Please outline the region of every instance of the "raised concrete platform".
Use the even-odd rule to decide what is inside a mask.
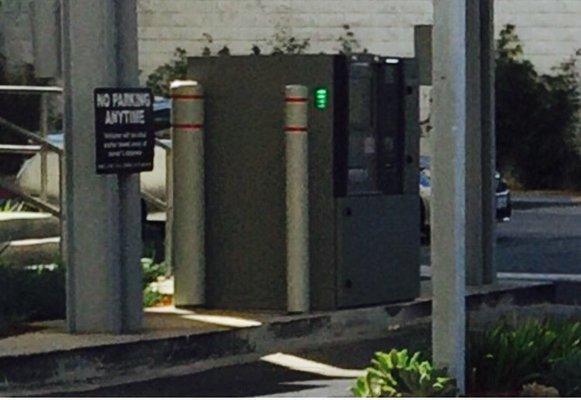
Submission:
[[[254,361],[268,354],[319,348],[326,345],[384,338],[392,331],[428,321],[431,311],[430,282],[422,282],[422,296],[410,302],[304,315],[285,315],[263,312],[235,312],[165,308],[147,309],[144,330],[138,334],[117,336],[103,334],[71,335],[66,333],[64,320],[33,324],[33,332],[0,339],[0,395],[33,395],[86,390],[98,387],[141,381],[167,376],[189,374],[218,367]],[[552,302],[555,298],[554,284],[507,282],[485,287],[469,289],[468,308],[471,313],[506,307],[512,308]]]

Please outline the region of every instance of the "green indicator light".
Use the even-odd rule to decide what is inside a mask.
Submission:
[[[319,88],[315,89],[315,96],[314,94],[315,102],[315,107],[318,109],[322,110],[327,108],[328,104],[328,89],[324,88]]]

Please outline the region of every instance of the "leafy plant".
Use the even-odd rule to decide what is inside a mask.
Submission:
[[[289,28],[283,27],[279,27],[272,37],[267,43],[272,46],[272,55],[291,54],[304,54],[310,46],[310,38],[302,39],[296,38],[291,32]]]
[[[187,75],[187,53],[185,49],[178,47],[175,51],[173,60],[157,68],[148,76],[146,84],[152,91],[154,95],[158,96],[169,97],[169,86],[173,80],[185,79]]]
[[[562,357],[552,360],[550,371],[546,380],[547,383],[557,388],[562,397],[581,397],[581,349],[577,348]]]
[[[499,169],[512,175],[527,189],[556,189],[568,187],[581,187],[581,157],[577,151],[576,134],[579,126],[581,83],[577,63],[580,52],[554,69],[552,75],[538,73],[532,63],[524,58],[524,51],[514,25],[506,25],[500,34],[497,44],[496,93],[497,158]]]
[[[231,53],[229,47],[225,45],[222,49],[218,51],[217,55],[222,56],[227,56],[231,55]]]
[[[527,320],[514,327],[503,321],[491,329],[485,332],[475,332],[470,337],[468,363],[468,387],[471,393],[488,393],[492,388],[499,393],[518,393],[525,384],[536,382],[556,386],[561,392],[560,388],[548,381],[547,374],[551,369],[556,360],[562,360],[572,352],[581,350],[581,323]]]
[[[7,200],[0,204],[0,212],[17,212],[24,211],[26,207],[24,203],[22,202],[18,202],[11,200]]]
[[[204,47],[202,51],[202,56],[211,56],[211,51],[210,46],[213,42],[213,38],[210,34],[206,33],[203,33],[202,35],[205,39],[207,43]]]
[[[259,46],[257,44],[253,44],[251,50],[252,54],[255,55],[259,55],[261,54],[261,50]]]
[[[159,263],[155,263],[152,258],[141,258],[142,270],[142,280],[144,291],[149,285],[149,284],[157,281],[159,277],[167,275],[168,271],[167,265],[165,262]]]
[[[353,394],[358,397],[437,397],[454,396],[457,392],[454,379],[448,376],[445,370],[435,369],[429,361],[421,360],[421,355],[418,351],[410,357],[407,350],[399,351],[394,349],[387,353],[377,352],[371,362],[372,366],[368,368],[365,376],[359,378],[352,390]]]
[[[349,55],[358,51],[361,47],[359,41],[356,37],[349,24],[344,24],[342,27],[343,31],[339,38],[337,39],[341,47],[339,51],[341,55],[342,54]],[[367,49],[364,49],[363,52],[367,53]]]
[[[143,295],[143,306],[146,307],[152,307],[161,303],[164,298],[164,297],[159,291],[155,290],[148,286],[148,287],[145,288]]]
[[[39,266],[24,269],[0,264],[0,315],[5,320],[0,322],[5,327],[12,324],[27,321],[64,318],[65,314],[65,269],[61,262],[47,266]]]

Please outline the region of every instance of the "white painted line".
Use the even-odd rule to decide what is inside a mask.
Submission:
[[[277,353],[262,357],[261,360],[276,365],[297,371],[310,373],[327,377],[340,378],[357,378],[365,374],[364,370],[345,369],[322,363],[291,355],[281,353]]]
[[[515,280],[537,281],[564,282],[577,282],[581,283],[581,274],[558,274],[536,273],[505,273],[501,272],[497,274],[498,279]],[[421,277],[431,278],[431,267],[427,265],[422,265],[420,268],[421,273]]]

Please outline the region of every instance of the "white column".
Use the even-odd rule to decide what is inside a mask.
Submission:
[[[95,173],[95,148],[93,92],[95,88],[129,85],[135,82],[137,69],[129,66],[137,59],[136,46],[135,1],[93,0],[61,0],[65,118],[64,122],[65,148],[63,235],[66,245],[64,260],[67,267],[67,321],[70,332],[104,332],[119,333],[139,329],[141,321],[141,277],[139,265],[140,247],[140,220],[135,220],[135,214],[139,213],[139,202],[134,204],[139,181],[129,178],[120,187],[118,178],[113,175],[100,176]]]
[[[287,85],[285,91],[285,121],[286,189],[287,227],[287,310],[292,313],[309,312],[309,235],[308,142],[307,127],[308,91],[307,87],[299,85]]]
[[[202,86],[194,81],[176,81],[171,84],[172,110],[172,136],[173,188],[172,228],[173,252],[172,258],[175,283],[175,304],[180,307],[205,304],[205,197],[204,146],[204,95]]]
[[[434,0],[434,61],[433,65],[434,101],[434,132],[433,137],[434,151],[432,164],[432,274],[433,296],[432,323],[433,359],[438,367],[447,367],[457,381],[462,394],[464,390],[466,317],[465,302],[466,240],[466,151],[466,43],[466,0]]]

